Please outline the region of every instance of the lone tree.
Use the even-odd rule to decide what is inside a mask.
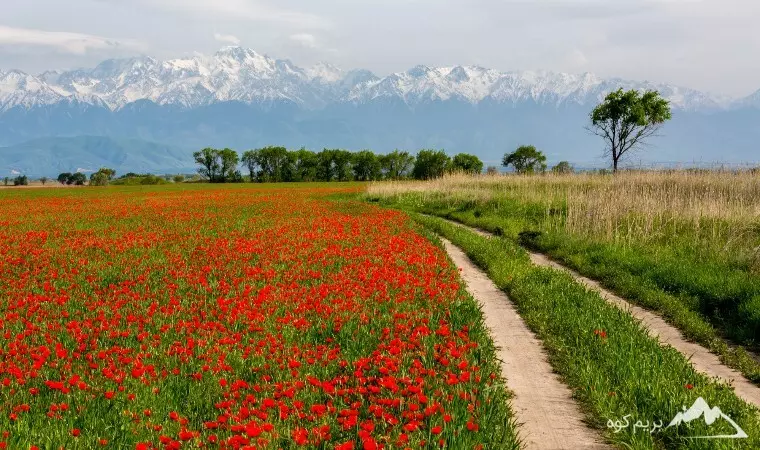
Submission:
[[[606,153],[612,157],[613,167],[613,172],[617,172],[619,162],[625,154],[640,144],[644,144],[647,139],[655,135],[663,123],[672,118],[669,102],[661,97],[657,91],[647,91],[642,94],[636,90],[625,91],[621,88],[607,95],[604,101],[590,113],[591,125],[588,130],[606,140]]]
[[[505,167],[512,165],[519,174],[529,174],[538,172],[543,173],[546,169],[546,156],[532,145],[521,146],[514,152],[505,154],[503,159],[502,164]]]

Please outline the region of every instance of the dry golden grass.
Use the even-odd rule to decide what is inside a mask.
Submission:
[[[544,228],[562,228],[567,232],[624,243],[668,240],[668,236],[680,236],[695,240],[695,245],[703,244],[717,250],[730,251],[738,250],[756,252],[760,233],[760,174],[749,171],[734,172],[722,171],[685,171],[656,171],[622,172],[615,175],[579,174],[560,175],[552,174],[527,176],[513,175],[487,175],[471,176],[456,174],[429,181],[386,182],[374,183],[368,189],[369,196],[405,198],[421,203],[446,202],[453,206],[464,202],[498,207],[500,200],[515,200],[525,204],[541,205],[546,213],[543,223]]]

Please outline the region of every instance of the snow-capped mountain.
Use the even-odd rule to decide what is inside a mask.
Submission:
[[[379,152],[401,149],[442,148],[452,154],[465,152],[477,154],[487,165],[499,165],[504,152],[529,142],[545,152],[550,162],[565,160],[580,166],[602,165],[603,142],[586,131],[589,111],[609,92],[619,88],[654,89],[670,100],[676,112],[637,162],[662,161],[743,163],[758,160],[757,143],[760,139],[760,92],[736,102],[675,85],[602,78],[592,74],[570,74],[541,71],[503,72],[476,66],[429,67],[421,65],[382,77],[365,70],[343,70],[325,62],[303,69],[287,59],[275,59],[242,47],[226,47],[211,55],[196,55],[164,61],[145,56],[104,61],[93,68],[70,70],[51,70],[35,75],[16,70],[0,71],[0,173],[20,172],[31,175],[51,175],[101,164],[121,172],[192,169],[191,152],[211,145],[242,150],[278,144],[287,147],[369,149]]]
[[[159,105],[173,105],[189,108],[229,101],[237,101],[245,103],[290,102],[307,109],[318,109],[334,103],[362,103],[380,99],[397,98],[412,106],[431,101],[459,100],[473,104],[488,100],[504,103],[516,103],[527,101],[558,106],[567,103],[585,105],[597,102],[610,91],[619,88],[656,89],[671,101],[675,108],[686,110],[710,110],[729,106],[726,101],[696,90],[671,85],[613,79],[606,80],[589,73],[578,75],[548,72],[502,72],[475,66],[435,67],[419,66],[381,78],[365,70],[344,71],[328,63],[320,63],[310,68],[300,68],[288,60],[274,59],[250,49],[232,46],[223,48],[211,56],[197,55],[186,58],[161,61],[148,57],[108,60],[93,68],[68,71],[48,71],[35,76],[18,71],[0,72],[0,112],[19,106],[25,108],[74,101],[106,106],[113,111],[140,100],[148,100]]]

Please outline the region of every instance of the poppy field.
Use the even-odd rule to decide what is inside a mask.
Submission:
[[[0,194],[0,449],[79,449],[102,448],[145,449],[215,448],[236,449],[312,448],[328,449],[453,448],[458,449],[515,448],[517,443],[508,400],[492,344],[475,301],[468,296],[444,251],[404,214],[352,199],[359,187],[347,184],[298,186],[196,185],[91,189],[27,190]]]

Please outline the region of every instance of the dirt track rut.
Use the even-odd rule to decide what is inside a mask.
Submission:
[[[519,425],[518,433],[524,448],[545,450],[562,449],[604,449],[608,448],[597,433],[582,422],[582,414],[572,398],[572,393],[553,372],[541,343],[527,327],[506,295],[458,248],[448,241],[442,238],[444,246],[450,257],[461,271],[461,276],[466,283],[468,292],[482,305],[486,324],[490,330],[498,351],[497,355],[502,362],[502,374],[506,379],[507,386],[513,394],[512,407]]]
[[[628,312],[640,321],[650,334],[664,344],[670,345],[688,358],[696,370],[729,384],[734,388],[736,395],[745,401],[760,408],[760,388],[749,381],[739,372],[723,364],[716,355],[700,345],[686,340],[681,332],[654,313],[632,304],[602,287],[599,283],[551,260],[546,256],[539,253],[529,252],[531,260],[535,265],[554,268],[571,274],[576,280],[592,290],[598,291],[603,298],[610,303]],[[447,220],[449,223],[466,228],[482,236],[491,238],[496,236],[481,230],[453,221]]]

